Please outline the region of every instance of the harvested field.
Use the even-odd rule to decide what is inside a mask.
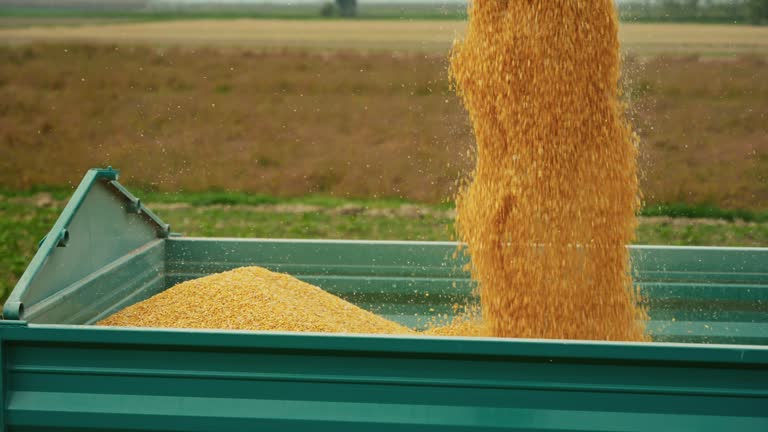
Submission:
[[[104,18],[72,17],[9,17],[0,17],[0,29],[7,28],[51,27],[74,26],[115,24],[128,21],[127,19],[112,18],[108,19]]]
[[[726,25],[684,24],[637,24],[621,23],[619,33],[622,47],[631,54],[640,55],[676,54],[687,53],[721,55],[752,53],[759,54],[768,54],[768,27]]]
[[[135,187],[166,191],[241,190],[285,197],[318,193],[337,196],[392,197],[434,203],[451,197],[454,183],[470,166],[464,155],[473,143],[466,115],[448,86],[445,55],[381,52],[226,49],[154,48],[133,46],[61,44],[0,47],[0,187],[14,189],[43,185],[64,186],[78,182],[86,168],[110,164],[125,169],[124,182]],[[709,203],[726,208],[765,209],[768,205],[768,63],[763,57],[702,58],[692,55],[629,60],[627,90],[634,107],[634,120],[643,139],[641,150],[642,188],[649,202]]]
[[[207,20],[114,24],[99,26],[12,29],[0,31],[0,40],[18,43],[41,41],[61,41],[150,44],[157,46],[221,46],[334,49],[429,51],[448,51],[455,34],[463,31],[465,24],[461,21],[351,21],[259,20],[238,19],[234,20]]]
[[[51,27],[49,22],[41,22],[41,26],[0,29],[0,41],[13,44],[35,42],[69,42],[150,44],[156,46],[222,46],[333,49],[390,50],[446,52],[457,35],[462,35],[467,24],[463,21],[424,20],[372,20],[350,21],[320,20],[269,20],[237,19],[233,20],[188,20],[94,25]],[[631,54],[654,55],[661,53],[695,53],[717,55],[752,53],[768,54],[768,28],[730,25],[674,24],[624,24],[620,27],[622,44]]]

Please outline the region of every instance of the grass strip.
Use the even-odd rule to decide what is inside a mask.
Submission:
[[[245,200],[244,195],[227,193],[165,194],[154,192],[145,196],[138,194],[146,203],[195,203],[195,205],[164,206],[156,212],[178,232],[188,236],[229,237],[400,240],[453,240],[453,219],[437,206],[432,213],[403,216],[396,212],[382,212],[378,215],[364,213],[336,211],[340,204],[358,206],[377,203],[382,208],[396,208],[398,201],[348,200],[330,197],[305,197],[291,202],[330,209],[326,211],[288,212],[256,211],[259,207],[250,204],[286,204],[284,199],[253,197]],[[0,295],[3,301],[21,275],[37,249],[38,242],[50,229],[63,208],[65,200],[40,199],[40,195],[27,191],[9,195],[0,193]],[[636,244],[735,246],[768,247],[768,222],[761,216],[746,216],[740,213],[714,213],[708,210],[681,211],[687,207],[681,206],[676,210],[691,217],[700,217],[704,215],[720,215],[720,219],[701,220],[665,217],[641,218]],[[66,197],[65,191],[49,192],[53,198]],[[738,214],[741,221],[728,222],[728,218]],[[751,218],[752,222],[743,222]]]

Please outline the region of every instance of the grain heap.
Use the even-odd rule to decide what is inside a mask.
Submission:
[[[477,143],[477,159],[471,182],[457,194],[457,230],[472,260],[472,275],[480,284],[483,319],[491,335],[503,337],[550,338],[604,340],[644,340],[643,325],[644,312],[636,307],[636,296],[631,287],[628,252],[624,246],[633,240],[639,199],[636,171],[637,147],[617,96],[620,65],[617,16],[612,0],[578,1],[569,0],[525,1],[474,0],[470,9],[470,23],[466,38],[453,47],[450,75],[469,113]]]
[[[357,307],[316,287],[285,274],[275,273],[259,267],[246,267],[181,283],[147,300],[133,305],[98,323],[105,326],[122,326],[246,330],[297,331],[307,332],[413,334],[412,330]]]
[[[443,336],[466,337],[486,337],[491,336],[489,330],[480,315],[479,310],[466,313],[467,312],[456,315],[449,322],[438,324],[437,323],[430,325],[422,334],[429,336]]]

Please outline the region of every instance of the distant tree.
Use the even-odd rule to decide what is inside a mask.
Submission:
[[[618,3],[623,19],[630,20],[661,21],[686,21],[703,22],[744,23],[749,21],[768,24],[768,4],[768,0],[625,0]]]
[[[685,18],[692,20],[697,20],[700,16],[700,0],[685,0],[684,5],[684,9],[683,13]]]
[[[680,18],[682,8],[682,4],[677,0],[661,0],[661,7],[662,19],[667,21],[671,20],[675,20]]]
[[[749,0],[749,17],[751,21],[755,24],[768,24],[768,0]]]
[[[341,15],[345,17],[352,17],[356,15],[357,11],[357,0],[336,0],[336,5]]]
[[[338,11],[337,7],[334,3],[330,2],[326,2],[322,7],[320,11],[321,16],[326,17],[331,17],[337,15]]]

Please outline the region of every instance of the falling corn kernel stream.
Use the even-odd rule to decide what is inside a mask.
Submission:
[[[636,143],[619,98],[620,62],[617,13],[611,0],[583,1],[564,0],[528,1],[475,0],[470,10],[469,28],[464,40],[454,44],[449,74],[470,116],[477,143],[476,165],[470,181],[460,190],[456,200],[458,235],[467,245],[473,278],[479,283],[484,324],[492,336],[507,337],[606,340],[644,340],[644,311],[636,305],[637,294],[632,287],[627,246],[634,238],[639,204]]]

